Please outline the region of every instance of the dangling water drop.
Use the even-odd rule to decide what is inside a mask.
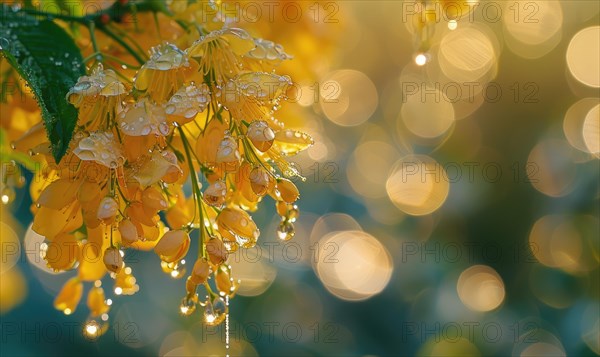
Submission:
[[[295,231],[294,227],[292,223],[286,220],[287,221],[282,221],[279,225],[277,230],[277,234],[278,238],[282,241],[288,241],[295,235]]]
[[[225,320],[227,312],[228,312],[228,308],[225,302],[221,297],[216,297],[212,303],[207,303],[204,313],[204,322],[209,326],[217,326]]]
[[[163,271],[164,272],[169,275],[173,278],[175,279],[179,279],[183,277],[186,273],[185,260],[180,260],[179,262],[167,263],[169,262],[161,261],[161,267]]]
[[[195,294],[191,296],[187,296],[183,298],[179,308],[181,314],[185,316],[190,316],[196,309],[198,298],[199,297]]]
[[[105,321],[108,320],[107,315],[105,320],[103,315],[101,320],[96,319],[92,318],[88,319],[83,327],[83,331],[82,332],[84,337],[89,340],[96,340],[106,332],[108,328],[108,323]]]

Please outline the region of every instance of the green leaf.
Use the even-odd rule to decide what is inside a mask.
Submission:
[[[49,19],[39,20],[32,16],[14,10],[3,4],[0,8],[0,53],[16,70],[27,83],[32,90],[40,107],[47,134],[52,147],[53,156],[58,164],[65,154],[73,135],[77,120],[77,109],[66,100],[66,95],[69,90],[76,82],[79,77],[85,74],[85,69],[80,51],[70,36],[60,27]]]

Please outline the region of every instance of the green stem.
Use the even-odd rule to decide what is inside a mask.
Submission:
[[[192,160],[192,156],[190,150],[189,143],[181,126],[177,128],[181,137],[189,168],[192,186],[193,195],[196,202],[199,216],[200,228],[200,237],[199,256],[206,258],[205,244],[204,233],[206,230],[206,228],[203,216],[202,195],[200,191],[195,169]]]
[[[88,24],[88,29],[90,33],[90,37],[92,42],[93,48],[95,53],[100,53],[97,43],[95,35],[95,23],[92,21],[91,20]]]

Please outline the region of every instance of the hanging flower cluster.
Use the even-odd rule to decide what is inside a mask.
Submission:
[[[225,298],[234,297],[239,283],[232,278],[227,255],[241,248],[253,248],[259,238],[259,229],[250,214],[266,196],[272,197],[281,220],[276,236],[285,241],[294,236],[294,222],[298,216],[298,189],[291,179],[299,173],[285,158],[311,146],[312,140],[307,134],[287,129],[277,119],[277,112],[292,82],[289,77],[275,74],[274,66],[290,58],[278,44],[252,37],[243,29],[223,28],[203,34],[185,50],[165,41],[152,48],[148,59],[129,82],[121,81],[118,73],[97,63],[71,89],[66,99],[79,110],[78,127],[66,156],[56,165],[47,143],[31,147],[30,143],[43,142],[43,126],[37,125],[16,143],[16,147],[30,147],[35,159],[53,169],[44,171],[42,179],[32,183],[31,193],[34,200],[32,229],[46,239],[42,253],[50,268],[59,271],[77,269],[78,274],[66,283],[55,299],[54,306],[66,314],[74,312],[81,301],[86,281],[93,285],[86,299],[90,315],[83,332],[95,337],[106,331],[111,300],[106,298],[101,281],[107,274],[113,277],[115,295],[133,295],[139,288],[131,267],[124,262],[125,249],[153,250],[160,258],[162,269],[173,278],[186,277],[180,312],[190,316],[198,306],[204,307],[204,322],[209,325],[221,324],[227,313]],[[191,235],[198,238],[198,253],[190,253]],[[194,260],[187,270],[185,260]]]

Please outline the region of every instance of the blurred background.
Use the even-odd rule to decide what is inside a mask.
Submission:
[[[413,1],[362,1],[278,1],[271,16],[264,2],[229,2],[240,5],[239,26],[258,36],[280,43],[295,58],[280,67],[296,81],[296,91],[280,112],[288,125],[312,134],[316,144],[293,160],[307,181],[296,180],[302,193],[295,239],[282,244],[274,234],[279,220],[269,200],[253,217],[263,232],[258,247],[229,257],[235,276],[243,282],[230,307],[230,355],[300,355],[575,356],[600,355],[599,128],[600,48],[599,3],[595,1],[470,1],[466,11],[450,1],[429,2],[427,9]],[[125,260],[135,271],[140,289],[134,296],[113,296],[110,330],[97,341],[87,341],[80,332],[87,313],[81,308],[69,317],[51,307],[55,295],[72,273],[50,274],[37,250],[42,238],[28,231],[31,203],[25,188],[14,192],[3,189],[1,215],[2,269],[0,284],[1,355],[225,355],[225,327],[205,328],[199,315],[180,317],[177,310],[184,281],[172,279],[162,272],[157,256],[128,250]]]

